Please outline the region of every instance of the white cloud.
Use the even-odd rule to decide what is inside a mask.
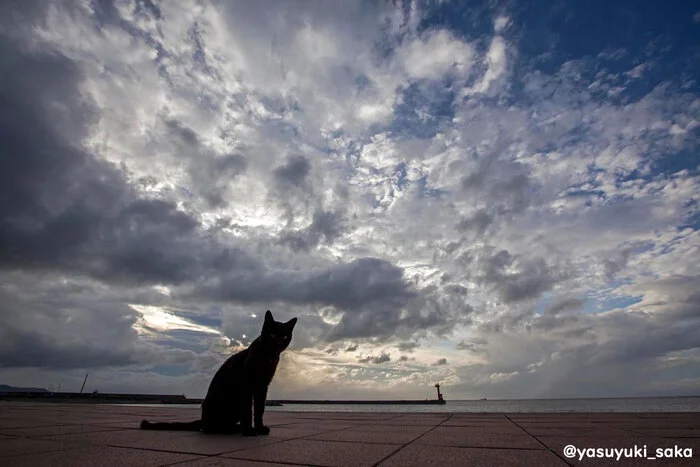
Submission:
[[[511,19],[506,16],[500,16],[495,19],[494,24],[494,30],[497,34],[501,34],[511,23]]]
[[[474,87],[465,89],[463,93],[467,96],[476,93],[484,93],[489,91],[490,87],[500,80],[506,72],[507,64],[506,41],[500,36],[495,36],[492,40],[488,51],[485,58],[487,69],[481,80]]]
[[[458,39],[445,30],[429,31],[425,36],[411,41],[397,52],[401,58],[402,63],[409,77],[413,79],[438,79],[449,73],[453,73],[464,80],[469,74],[474,56],[473,48],[469,45]]]

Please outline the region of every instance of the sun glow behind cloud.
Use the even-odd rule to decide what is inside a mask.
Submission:
[[[137,321],[133,324],[133,328],[142,336],[152,337],[156,336],[160,333],[167,333],[171,331],[183,330],[216,335],[221,335],[221,332],[217,329],[197,324],[188,320],[178,316],[172,312],[160,307],[147,305],[130,304],[128,305],[140,315]]]

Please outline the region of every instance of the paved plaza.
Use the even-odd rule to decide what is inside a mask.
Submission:
[[[184,432],[143,431],[138,429],[140,420],[188,421],[199,417],[199,407],[175,408],[79,404],[0,402],[0,466],[101,466],[124,465],[155,466],[176,465],[186,467],[235,466],[256,467],[294,465],[329,466],[496,466],[639,465],[700,465],[700,413],[540,413],[494,414],[323,412],[299,412],[267,411],[266,422],[273,430],[269,436],[252,438]],[[610,458],[589,458],[597,454],[591,448],[600,449],[600,456],[622,448],[632,457]],[[565,445],[576,448],[574,457],[569,458],[564,454]],[[659,447],[665,458],[656,457]],[[689,454],[692,449],[693,458],[683,458]]]

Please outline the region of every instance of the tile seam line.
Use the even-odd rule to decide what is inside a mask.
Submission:
[[[127,447],[134,449],[148,450],[162,452],[178,453],[183,454],[191,454],[201,456],[202,459],[207,458],[215,458],[219,457],[226,459],[251,460],[247,459],[232,457],[220,457],[226,454],[231,454],[249,449],[252,449],[265,446],[269,446],[288,441],[293,441],[303,439],[320,434],[321,433],[315,433],[307,435],[275,441],[257,446],[250,446],[223,452],[212,454],[193,453],[174,451],[167,451],[145,448],[137,448]],[[332,432],[348,430],[361,425],[354,425],[341,429],[339,429],[328,431],[328,433]],[[311,466],[313,464],[304,464],[286,463],[290,465],[307,465]],[[182,461],[174,464],[163,464],[166,465],[176,465],[183,462],[189,462],[187,461]],[[256,461],[257,462],[269,462],[267,461]],[[123,446],[112,446],[115,447],[125,447]],[[281,464],[286,462],[277,462]],[[326,467],[324,466],[316,466],[319,467]]]
[[[544,447],[547,451],[551,452],[565,464],[563,465],[572,465],[568,461],[557,452],[553,450],[553,449],[546,445],[536,437],[528,432],[526,429],[521,426],[515,421],[511,419],[508,415],[504,416],[529,436],[535,440],[538,443]]]
[[[439,426],[453,418],[455,414],[450,414],[446,419],[439,423],[435,425],[425,432],[415,438],[400,446],[389,454],[378,461],[371,467],[376,467],[395,455],[403,449],[417,440],[429,433],[435,429]]]
[[[395,445],[398,447],[405,447],[405,445],[415,442],[418,438],[428,433],[432,429],[411,440],[406,443],[390,442],[369,442],[361,441],[339,440],[311,439],[307,441],[322,443],[342,443],[349,444],[374,445]],[[530,451],[542,451],[545,450],[537,446],[536,448],[530,447],[504,447],[482,446],[476,446],[468,445],[470,446],[458,445],[440,445],[436,447],[444,447],[468,449],[492,449],[507,450]],[[277,443],[269,443],[273,445]],[[238,451],[230,451],[234,453]]]
[[[270,461],[253,459],[235,458],[223,457],[215,455],[210,456],[203,456],[199,458],[192,460],[187,460],[179,461],[174,463],[162,464],[158,467],[166,467],[175,466],[189,462],[196,462],[201,460],[215,458],[213,459],[233,460],[231,461],[243,460],[247,462],[259,463],[262,464],[266,463],[270,463]],[[273,461],[272,463],[282,464],[283,465],[311,467],[330,467],[325,465],[317,464],[303,463],[303,464],[285,461]]]

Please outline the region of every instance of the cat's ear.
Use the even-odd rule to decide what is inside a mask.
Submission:
[[[268,324],[274,322],[274,319],[270,310],[267,310],[265,314],[264,323],[264,324]]]
[[[291,330],[293,329],[297,321],[297,317],[293,318],[286,323],[285,323],[287,327]]]

